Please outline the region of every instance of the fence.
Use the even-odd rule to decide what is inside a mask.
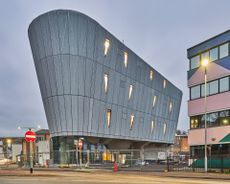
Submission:
[[[167,166],[169,171],[187,171],[200,172],[204,172],[204,157],[200,157],[182,156],[174,156],[172,157],[168,157],[167,162]],[[213,155],[215,156],[210,156],[209,155],[207,164],[208,168],[208,172],[219,172],[224,173],[222,172],[230,171],[230,155],[224,155],[218,156],[220,155]]]
[[[115,161],[119,166],[119,170],[127,170],[150,171],[163,171],[167,169],[167,164],[166,160],[157,160],[157,157],[154,157],[154,159],[142,160],[141,157],[141,150],[137,149],[127,150],[96,150],[92,151],[88,150],[81,151],[71,150],[65,152],[55,151],[50,153],[46,152],[38,153],[33,154],[33,159],[35,167],[82,167],[99,168],[112,169]],[[19,155],[19,161],[17,165],[29,167],[29,159],[30,159],[29,155]]]

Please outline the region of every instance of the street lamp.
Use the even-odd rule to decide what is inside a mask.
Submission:
[[[206,174],[208,169],[207,164],[207,68],[206,70],[208,63],[209,65],[209,61],[208,59],[204,59],[202,62],[202,66],[204,67],[205,71],[205,90],[204,88],[205,92],[204,91],[205,95],[204,93],[205,101],[205,154],[204,163],[205,165],[204,167]]]

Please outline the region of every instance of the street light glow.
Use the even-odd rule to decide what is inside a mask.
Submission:
[[[208,59],[204,59],[202,62],[202,66],[206,67],[209,63],[209,60]]]

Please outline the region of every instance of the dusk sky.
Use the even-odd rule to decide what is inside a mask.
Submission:
[[[179,88],[183,91],[183,97],[179,121],[178,128],[183,130],[187,130],[189,126],[189,120],[187,116],[187,104],[189,93],[187,86],[187,80],[188,60],[186,56],[186,50],[190,47],[230,28],[230,0],[134,0],[50,0],[0,0],[0,89],[0,136],[18,136],[23,134],[24,130],[17,130],[17,126],[34,126],[41,125],[42,128],[48,128],[41,97],[29,42],[27,32],[28,27],[32,20],[41,14],[54,9],[72,9],[83,13],[94,19],[116,37],[121,40],[132,50]]]

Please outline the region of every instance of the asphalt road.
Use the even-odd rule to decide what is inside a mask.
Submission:
[[[112,184],[110,183],[126,184],[130,183],[135,184],[172,184],[225,184],[230,183],[230,180],[218,180],[204,179],[184,178],[180,178],[162,177],[150,175],[131,174],[109,173],[91,173],[77,172],[75,173],[61,173],[57,175],[43,176],[0,176],[0,184],[56,184],[106,184],[104,183]]]

